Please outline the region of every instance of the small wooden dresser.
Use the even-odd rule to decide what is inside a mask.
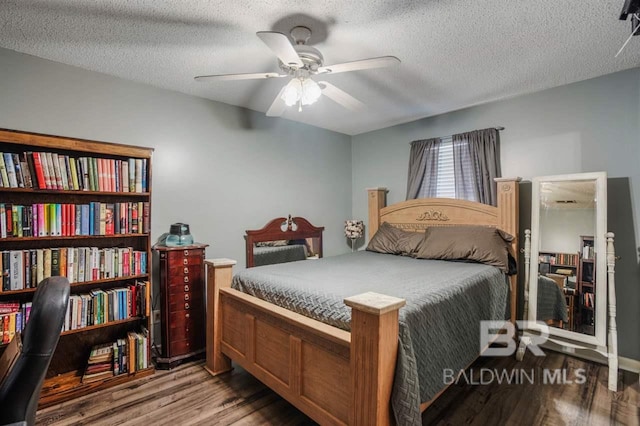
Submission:
[[[155,246],[154,249],[159,261],[159,277],[161,312],[161,349],[156,358],[156,362],[159,368],[171,368],[184,360],[204,353],[206,336],[205,314],[205,272],[204,267],[205,251],[207,244],[197,244],[175,247]]]

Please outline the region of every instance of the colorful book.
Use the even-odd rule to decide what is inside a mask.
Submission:
[[[25,187],[24,180],[24,176],[22,171],[22,167],[20,162],[19,155],[16,153],[12,154],[12,155],[15,172],[17,183],[17,187],[23,188]]]
[[[10,187],[7,170],[6,167],[3,153],[0,153],[0,180],[1,182],[3,187]]]
[[[12,153],[3,153],[6,171],[8,178],[9,187],[16,188],[18,187],[13,159]]]

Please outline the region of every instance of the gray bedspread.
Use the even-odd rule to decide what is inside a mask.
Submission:
[[[553,279],[540,275],[538,279],[537,302],[537,320],[543,321],[550,320],[561,320],[564,322],[568,322],[567,306],[564,294],[557,284]]]
[[[306,259],[305,247],[302,245],[285,245],[287,246],[265,247],[253,247],[254,266],[259,266],[291,262],[302,260]]]
[[[504,274],[494,267],[480,264],[427,260],[362,251],[313,261],[274,265],[245,270],[234,277],[232,287],[239,290],[301,314],[345,330],[350,328],[350,310],[342,301],[346,297],[372,291],[406,299],[407,303],[400,311],[399,351],[392,397],[392,405],[398,425],[421,425],[420,403],[432,399],[445,385],[443,375],[444,369],[452,369],[455,373],[465,368],[480,352],[479,321],[504,319],[506,314],[508,287]]]

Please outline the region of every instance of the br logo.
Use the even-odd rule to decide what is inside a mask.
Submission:
[[[507,357],[513,355],[518,347],[516,337],[516,328],[514,324],[510,322],[498,321],[481,321],[480,326],[480,348],[484,350],[480,356],[488,356]],[[533,334],[527,333],[527,336],[521,339],[521,346],[525,346],[536,356],[545,356],[544,352],[538,347],[548,340],[549,334],[549,329],[547,325],[541,322],[519,321],[515,322],[521,330],[537,330],[539,334]]]

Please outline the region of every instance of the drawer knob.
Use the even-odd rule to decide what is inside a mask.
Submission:
[[[186,332],[189,332],[189,328],[186,328]]]
[[[190,314],[188,313],[186,313],[185,316],[186,318],[190,318]]]
[[[184,274],[188,274],[189,272],[189,271],[188,267],[184,267]]]
[[[189,285],[185,285],[184,287],[184,291],[187,292],[189,291]]]
[[[189,299],[189,295],[188,293],[184,295],[184,298],[187,302]]]
[[[187,283],[189,282],[189,277],[187,276],[184,277],[184,282]]]
[[[190,307],[189,303],[185,303],[185,305],[184,305],[186,310],[188,310]]]
[[[188,250],[184,250],[184,256],[188,256],[189,255],[189,251]]]
[[[188,264],[188,259],[184,258],[186,259],[183,259],[183,264],[186,265]]]

